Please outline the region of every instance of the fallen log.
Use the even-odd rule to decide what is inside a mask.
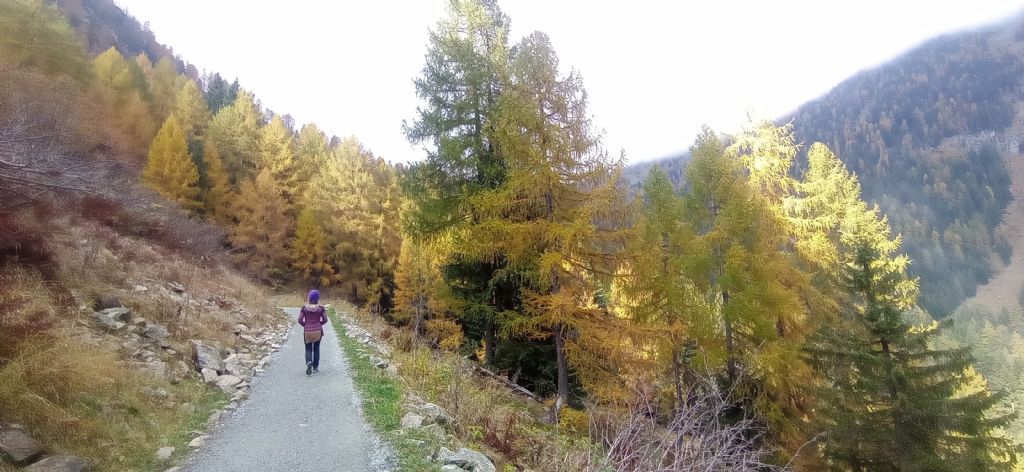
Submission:
[[[521,395],[538,402],[543,402],[539,396],[525,388],[509,380],[504,376],[493,372],[481,366],[475,362],[469,360],[469,363],[475,371],[500,382],[515,393]]]

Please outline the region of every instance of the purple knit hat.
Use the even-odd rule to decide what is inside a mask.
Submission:
[[[310,291],[308,295],[308,299],[310,303],[318,303],[320,296],[320,292],[315,289]]]

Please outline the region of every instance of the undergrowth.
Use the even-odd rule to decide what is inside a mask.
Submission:
[[[455,421],[452,431],[454,442],[470,448],[487,452],[500,470],[586,471],[597,449],[582,430],[579,435],[563,430],[561,434],[552,426],[537,419],[546,416],[546,406],[515,395],[502,385],[473,374],[467,361],[456,354],[433,350],[427,346],[404,342],[406,330],[390,326],[353,309],[353,314],[359,317],[360,323],[381,339],[391,341],[393,346],[391,362],[398,367],[398,379],[389,377],[361,355],[368,351],[361,344],[340,334],[343,346],[352,361],[357,386],[370,392],[379,388],[372,385],[384,382],[394,386],[396,394],[389,398],[387,407],[371,404],[366,414],[371,423],[378,421],[390,428],[396,428],[401,414],[402,392],[410,392],[442,407]],[[337,320],[337,314],[331,313],[336,327],[343,327]],[[372,415],[382,414],[386,417],[375,421]]]

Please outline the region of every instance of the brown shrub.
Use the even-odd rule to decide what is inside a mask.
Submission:
[[[50,214],[43,206],[37,206],[31,210],[17,213],[0,212],[0,266],[8,264],[16,264],[33,267],[48,278],[52,278],[56,269],[56,265],[49,235],[53,228],[47,228],[41,221],[47,218]]]
[[[36,270],[10,265],[0,266],[0,366],[4,365],[18,353],[24,342],[35,336],[46,332],[57,322],[55,301],[47,289],[47,284]]]

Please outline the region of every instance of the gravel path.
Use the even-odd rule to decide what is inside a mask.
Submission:
[[[274,354],[265,372],[254,379],[250,397],[215,429],[204,447],[193,454],[181,467],[182,472],[317,471],[363,471],[382,470],[386,468],[379,442],[361,415],[358,399],[332,325],[325,326],[324,340],[321,344],[320,372],[309,377],[305,375],[304,350],[300,325],[294,326],[281,350]],[[294,320],[299,310],[295,308],[284,308]]]

